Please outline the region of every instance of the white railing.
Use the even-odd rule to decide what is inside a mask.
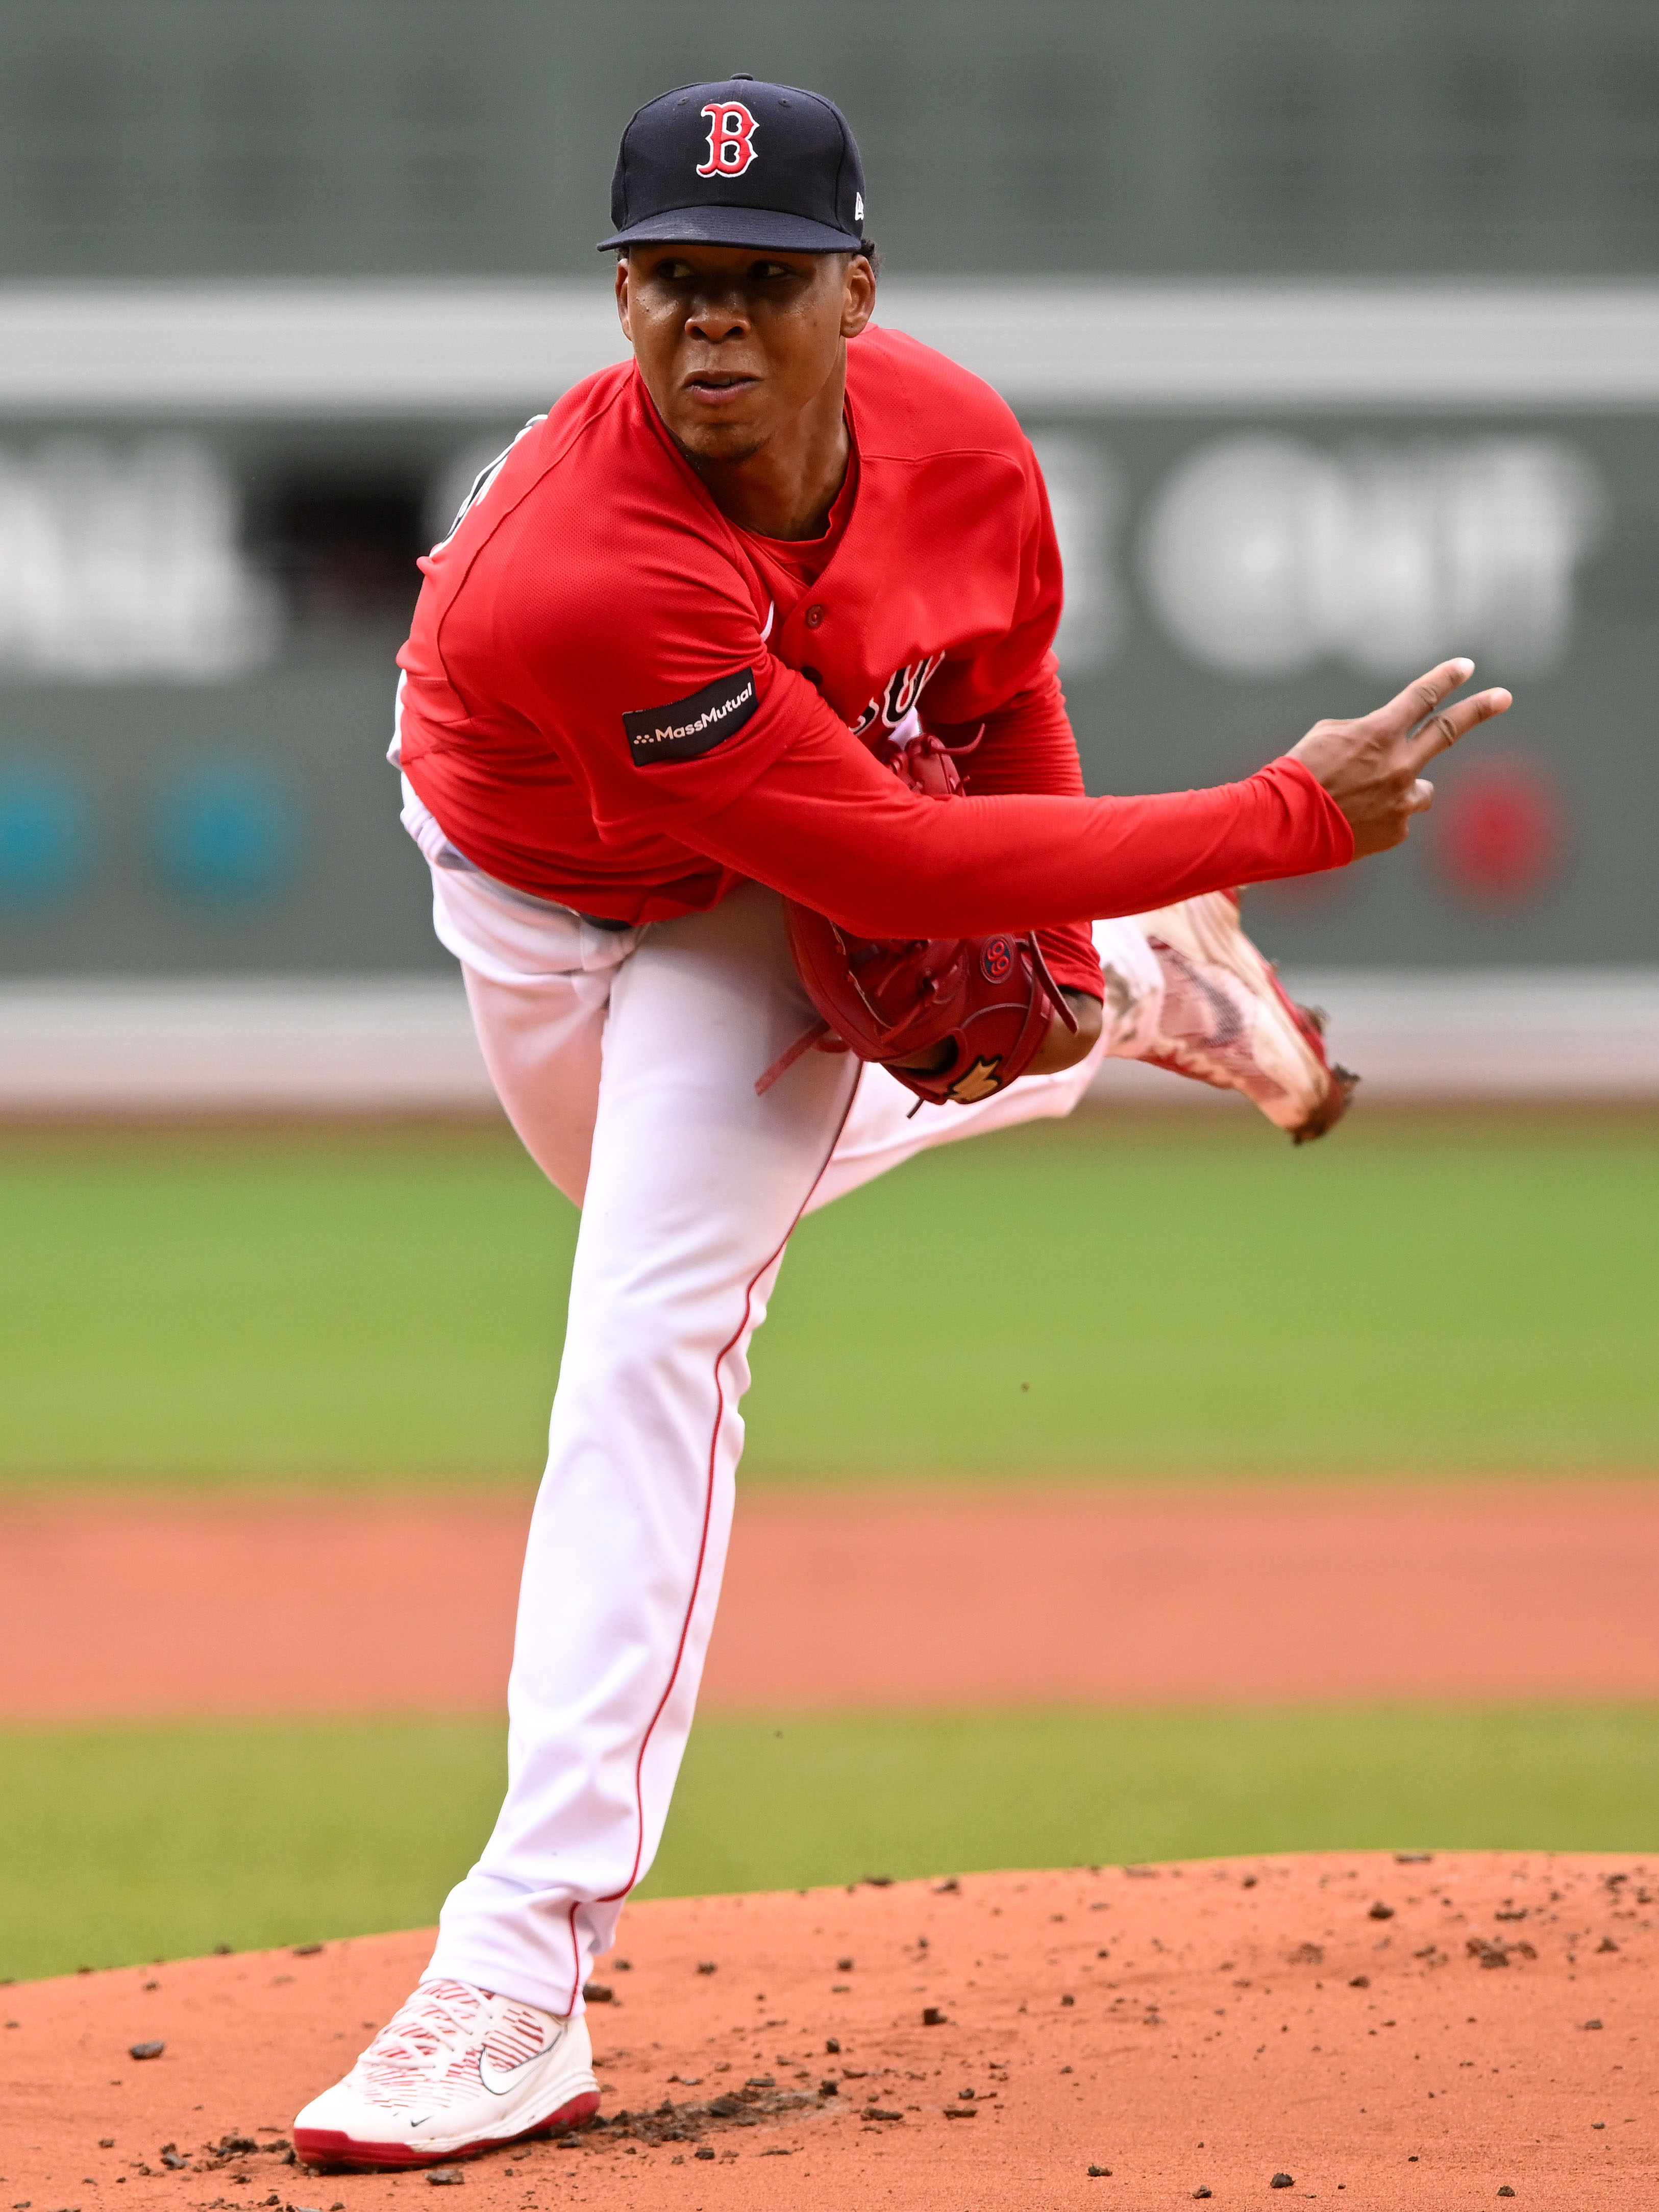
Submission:
[[[961,283],[895,276],[883,282],[879,320],[921,337],[988,379],[1018,405],[1064,410],[1215,410],[1331,407],[1381,410],[1643,409],[1659,403],[1659,285],[1191,282]],[[590,280],[0,286],[0,415],[307,416],[537,410],[574,380],[625,354],[603,269]]]
[[[491,1111],[494,1103],[458,980],[434,978],[44,981],[0,984],[0,1116],[83,1113]],[[1361,1072],[1367,1099],[1638,1100],[1659,1097],[1659,969],[1291,972],[1285,981],[1299,998],[1328,1010],[1334,1052]],[[1101,1099],[1174,1106],[1216,1103],[1205,1087],[1136,1065],[1107,1062],[1096,1087]]]

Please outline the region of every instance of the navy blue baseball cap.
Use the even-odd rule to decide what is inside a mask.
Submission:
[[[861,251],[864,246],[864,178],[859,150],[845,118],[835,103],[815,93],[738,76],[726,80],[676,88],[646,104],[634,114],[623,136],[611,194],[613,234],[599,243],[601,252],[648,241],[683,241],[805,252]]]

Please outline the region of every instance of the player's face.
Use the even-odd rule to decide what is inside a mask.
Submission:
[[[752,457],[818,401],[839,417],[845,340],[864,328],[873,307],[874,279],[862,255],[784,253],[689,244],[634,246],[617,267],[618,310],[653,399],[672,434],[690,454],[712,461],[739,461]]]

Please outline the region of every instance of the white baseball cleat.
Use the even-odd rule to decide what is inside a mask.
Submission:
[[[575,2129],[593,2117],[599,2101],[588,2033],[581,2014],[567,2019],[460,1981],[438,1980],[422,1984],[363,2051],[345,2077],[305,2106],[294,2123],[293,2144],[299,2159],[311,2165],[402,2168],[467,2156],[530,2136]]]
[[[1345,1114],[1359,1078],[1328,1060],[1322,1040],[1323,1014],[1295,1005],[1279,985],[1274,971],[1242,931],[1237,893],[1215,892],[1134,918],[1158,959],[1165,987],[1157,1034],[1143,1058],[1156,1065],[1218,1087],[1240,1091],[1298,1145],[1326,1134]]]

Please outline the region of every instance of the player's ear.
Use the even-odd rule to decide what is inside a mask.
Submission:
[[[841,335],[848,339],[860,333],[871,319],[875,304],[876,278],[871,259],[864,253],[848,253],[843,256],[843,298]]]
[[[619,320],[624,335],[631,341],[632,336],[629,322],[628,297],[629,261],[627,253],[624,250],[618,252],[616,269],[615,294]]]

